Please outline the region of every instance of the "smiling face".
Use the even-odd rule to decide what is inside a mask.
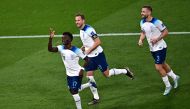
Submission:
[[[76,26],[81,29],[85,23],[85,19],[84,19],[80,16],[76,16],[75,19]]]
[[[146,8],[142,8],[141,12],[141,16],[142,18],[146,18],[150,16],[151,15],[151,11]]]

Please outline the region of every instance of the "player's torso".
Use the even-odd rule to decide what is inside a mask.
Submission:
[[[154,38],[160,37],[161,33],[161,31],[159,29],[154,23],[150,22],[143,22],[145,23],[141,24],[141,28],[144,32],[148,42],[150,49],[150,51],[155,51],[160,50],[167,47],[167,46],[164,40],[162,39],[155,44],[153,45],[151,42],[151,38],[155,37]]]
[[[68,49],[64,49],[64,47],[61,51],[60,49],[60,52],[63,62],[65,66],[67,75],[70,76],[78,76],[79,70],[80,72],[81,66],[79,64],[79,58],[77,54],[73,51]]]
[[[83,46],[88,47],[89,47],[93,46],[94,42],[93,40],[85,31],[81,30],[80,31],[80,37],[83,44]]]
[[[94,42],[93,38],[89,35],[93,34],[93,30],[94,30],[92,27],[88,26],[89,27],[84,30],[80,30],[80,37],[84,47],[85,47],[85,50],[87,50],[91,47],[93,46]],[[100,46],[99,46],[89,54],[88,53],[88,57],[94,57],[98,55],[99,53],[103,52],[103,48]]]

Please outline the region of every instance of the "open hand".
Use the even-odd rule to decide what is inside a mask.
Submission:
[[[55,30],[52,29],[54,28],[51,28],[49,29],[50,33],[50,38],[53,38],[55,34]]]

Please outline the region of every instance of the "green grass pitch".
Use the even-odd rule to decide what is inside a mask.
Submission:
[[[127,32],[139,32],[140,9],[142,5],[149,4],[153,6],[153,15],[164,21],[170,31],[190,31],[190,26],[189,4],[189,0],[166,0],[159,0],[155,1],[149,0],[98,0],[94,1],[86,0],[75,1],[69,0],[13,0],[1,0],[0,21],[0,36],[18,35],[39,35],[48,34],[48,29],[50,26],[56,29],[56,33],[60,34],[64,31],[70,31],[75,34],[79,32],[74,23],[74,16],[76,12],[82,12],[86,14],[87,19],[87,23],[95,27],[98,33]],[[96,71],[95,76],[97,83],[101,100],[100,104],[93,106],[87,106],[88,101],[92,100],[92,96],[88,88],[80,93],[83,108],[86,109],[181,109],[179,108],[189,109],[189,103],[190,95],[189,90],[190,78],[190,43],[189,45],[190,35],[169,35],[166,39],[168,46],[167,61],[176,73],[181,76],[179,89],[173,90],[169,96],[163,96],[162,93],[165,88],[159,75],[155,70],[153,60],[149,51],[146,42],[143,48],[137,47],[138,36],[123,36],[101,37],[102,43],[110,68],[116,67],[121,68],[128,66],[133,70],[136,76],[135,80],[131,80],[124,76],[117,76],[109,78],[105,78],[99,71]],[[38,38],[34,39],[0,39],[0,109],[75,109],[75,105],[72,97],[67,88],[65,70],[60,55],[55,53],[51,53],[47,51],[47,46],[48,38]],[[72,43],[80,48],[81,42],[77,36]],[[60,41],[60,38],[54,38],[54,46]],[[88,81],[84,77],[83,82]]]

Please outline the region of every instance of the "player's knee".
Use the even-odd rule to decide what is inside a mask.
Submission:
[[[108,70],[107,70],[105,72],[104,70],[104,75],[107,79],[108,78],[112,75],[110,75],[110,71]]]
[[[110,77],[109,73],[104,73],[104,75],[107,79],[108,78]]]
[[[157,71],[159,71],[163,70],[163,68],[162,64],[156,64],[155,67]]]
[[[93,76],[93,71],[88,71],[87,74],[87,76]]]
[[[95,82],[96,84],[95,78],[94,80],[94,76],[87,76],[87,79],[91,82]]]
[[[78,90],[76,89],[70,89],[70,93],[73,95],[78,93]]]

